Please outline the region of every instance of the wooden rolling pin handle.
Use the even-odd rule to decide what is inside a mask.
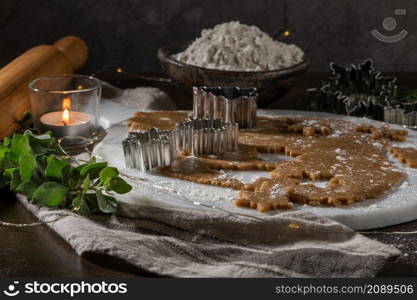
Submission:
[[[10,135],[21,126],[21,121],[24,117],[26,112],[30,110],[29,92],[28,85],[33,79],[54,74],[71,74],[85,63],[88,55],[88,49],[85,43],[80,38],[72,36],[68,36],[59,40],[53,45],[42,45],[34,47],[30,49],[0,69],[0,138]]]
[[[74,70],[78,69],[83,66],[86,61],[88,57],[88,48],[84,41],[78,37],[72,36],[67,36],[58,40],[53,46],[58,49],[64,53],[72,65]]]

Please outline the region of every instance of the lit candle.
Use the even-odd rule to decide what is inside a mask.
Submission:
[[[44,131],[51,131],[53,136],[58,138],[67,137],[84,136],[88,135],[93,127],[93,119],[91,115],[82,112],[72,111],[71,108],[71,98],[64,98],[62,103],[63,111],[56,111],[47,113],[41,116],[40,121],[41,126]]]

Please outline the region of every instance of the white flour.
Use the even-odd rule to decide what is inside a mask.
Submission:
[[[303,51],[295,45],[289,45],[275,40],[255,26],[248,26],[235,21],[217,25],[212,29],[208,29],[202,30],[201,37],[197,38],[185,51],[175,55],[175,58],[185,63],[202,67],[213,69],[236,71],[266,71],[286,68],[301,62],[304,55]]]
[[[157,88],[153,87],[137,87],[139,88],[127,89],[123,90],[122,94],[118,97],[111,100],[132,108],[143,110],[153,110],[162,109],[166,110],[175,109],[175,105],[169,96],[163,91]]]

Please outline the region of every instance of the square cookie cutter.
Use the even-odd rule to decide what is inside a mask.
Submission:
[[[199,118],[220,119],[228,123],[238,123],[240,128],[253,128],[256,124],[257,100],[258,94],[256,88],[223,87],[193,87],[193,118]]]

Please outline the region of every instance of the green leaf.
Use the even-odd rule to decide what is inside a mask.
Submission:
[[[51,144],[56,142],[56,139],[49,134],[35,134],[31,131],[29,130],[25,130],[24,135],[28,136],[31,143],[38,143],[46,146],[47,145]]]
[[[66,199],[67,188],[61,184],[54,182],[45,182],[37,188],[33,195],[33,203],[47,205],[45,206],[57,207],[63,201]]]
[[[0,147],[0,170],[5,170],[3,169],[10,168],[11,166],[11,164],[7,157],[9,150],[6,146],[2,145]]]
[[[18,168],[11,168],[13,169],[8,169],[5,171],[10,170],[12,170],[10,174],[11,178],[10,189],[13,191],[15,191],[18,186],[22,181],[20,176]]]
[[[121,178],[117,169],[108,166],[106,162],[97,162],[93,156],[90,161],[75,168],[71,165],[69,161],[58,156],[64,153],[55,139],[48,134],[37,135],[28,130],[22,134],[14,134],[11,139],[6,138],[0,144],[0,186],[9,188],[28,197],[33,204],[72,209],[80,214],[85,215],[98,212],[113,213],[117,211],[117,200],[110,195],[112,191],[119,193],[127,193],[133,188]]]
[[[46,148],[39,144],[32,144],[31,147],[33,152],[38,155],[43,155],[48,154],[49,150],[50,149]]]
[[[100,171],[99,176],[102,183],[106,185],[107,182],[114,178],[117,178],[119,174],[117,168],[111,167],[107,167]]]
[[[3,174],[3,175],[10,180],[6,181],[9,182],[10,186],[10,189],[14,191],[21,182],[21,179],[19,173],[19,169],[17,168],[12,168],[14,167],[6,169],[5,170]]]
[[[69,166],[69,162],[68,161],[59,159],[52,155],[47,157],[47,166],[45,171],[45,175],[48,179],[58,181],[62,181],[63,179],[63,171],[65,167]]]
[[[14,172],[18,172],[18,168],[12,167],[10,168],[5,169],[4,174],[3,172],[4,176],[5,176],[10,179],[12,178]]]
[[[27,180],[18,185],[15,191],[22,194],[26,196],[29,200],[32,198],[33,194],[37,188],[39,186],[30,180]]]
[[[100,163],[92,162],[88,162],[87,164],[83,165],[84,166],[80,169],[80,173],[81,177],[85,177],[88,173],[90,175],[90,179],[93,180],[98,178],[101,170],[107,167],[107,162],[98,162]]]
[[[29,140],[28,136],[19,134],[14,134],[12,138],[10,149],[10,151],[8,155],[9,160],[13,162],[14,163],[18,163],[21,155],[28,154],[32,153],[31,146],[30,148]]]
[[[24,134],[29,137],[29,142],[31,146],[33,151],[38,154],[54,154],[61,155],[65,154],[62,149],[57,142],[56,139],[49,134],[43,134],[39,135],[33,134],[30,130],[26,130]]]
[[[68,165],[64,167],[61,171],[62,182],[66,183],[67,186],[68,185],[68,181],[70,177],[72,174],[72,170],[74,170],[74,167],[69,164]]]
[[[86,193],[90,187],[91,183],[91,181],[89,175],[87,175],[83,181],[83,193]]]
[[[72,189],[75,189],[80,186],[80,180],[81,178],[79,172],[76,168],[71,167],[68,171],[68,174],[66,175],[67,179],[64,181],[66,182],[68,187]]]
[[[47,181],[45,177],[45,169],[47,164],[46,160],[46,156],[42,155],[43,156],[37,155],[35,155],[36,163],[36,169],[34,174],[32,178],[35,179],[41,183],[45,181]]]
[[[98,195],[94,192],[95,193],[88,193],[84,194],[84,199],[88,205],[89,208],[91,213],[94,213],[99,211],[97,196]]]
[[[36,160],[33,154],[23,154],[19,159],[19,168],[20,174],[22,181],[28,180],[31,179],[35,171],[36,167]]]
[[[17,121],[17,124],[21,126],[25,124],[25,123],[31,119],[32,115],[30,111],[25,111],[21,119]]]
[[[105,195],[100,191],[102,190],[97,190],[96,192],[97,196],[97,199],[100,211],[101,211],[105,213],[115,213],[117,210],[117,200],[113,197],[106,195]]]
[[[127,183],[122,178],[118,177],[116,178],[114,178],[109,181],[108,189],[111,190],[112,190],[119,194],[124,194],[129,192],[132,188],[132,186]]]
[[[81,170],[85,167],[94,163],[96,163],[96,159],[93,155],[93,157],[91,157],[89,161],[87,163],[81,164],[75,168],[77,169],[77,170],[81,172]]]
[[[89,207],[86,201],[82,195],[78,195],[73,201],[72,203],[73,209],[74,211],[79,213],[84,216],[87,216],[91,214],[90,208]]]

